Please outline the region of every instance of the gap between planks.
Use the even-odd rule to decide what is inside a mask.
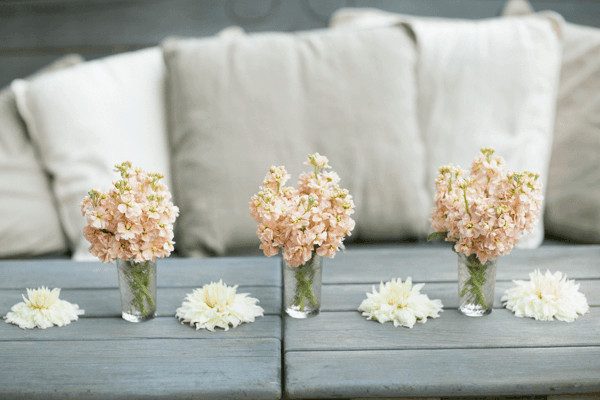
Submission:
[[[376,348],[368,348],[364,349],[348,348],[324,349],[302,349],[284,350],[283,354],[292,353],[320,353],[329,352],[336,353],[341,352],[345,353],[354,352],[371,352],[375,351],[394,352],[421,351],[432,351],[476,350],[493,350],[516,349],[535,349],[542,350],[546,349],[573,348],[599,348],[599,346],[594,344],[588,345],[569,345],[537,346],[504,346],[492,347],[486,346],[464,347],[446,347],[442,348],[420,347],[413,347],[405,349],[399,348],[391,349],[386,347]]]

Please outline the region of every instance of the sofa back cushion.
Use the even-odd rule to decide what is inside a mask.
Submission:
[[[114,170],[114,164],[129,160],[135,165],[150,171],[163,173],[169,177],[169,169],[164,90],[164,65],[160,48],[147,49],[113,56],[88,62],[64,71],[59,71],[39,77],[29,82],[15,81],[12,86],[17,98],[17,104],[31,134],[32,139],[39,149],[43,163],[53,178],[53,190],[58,202],[60,217],[67,234],[76,259],[90,258],[87,252],[89,245],[82,235],[84,221],[80,206],[83,198],[92,188],[106,190],[118,175]]]
[[[65,254],[68,248],[61,226],[46,172],[44,171],[28,135],[25,124],[19,116],[13,92],[7,87],[0,91],[0,211],[0,257],[21,257],[52,254]],[[63,69],[82,62],[83,58],[75,54],[61,58],[32,76],[37,76],[54,70]]]
[[[547,231],[555,236],[586,243],[600,243],[600,40],[600,29],[566,23],[563,30],[562,67],[557,102],[554,140],[549,171],[545,220]],[[526,0],[512,0],[505,10],[505,15],[533,13],[531,7]]]
[[[557,31],[563,21],[557,14],[544,17],[496,18],[476,21],[455,19],[425,18],[389,13],[373,9],[341,9],[332,18],[332,26],[347,29],[364,29],[369,27],[405,23],[413,30],[417,42],[418,56],[417,66],[418,72],[419,124],[425,146],[427,188],[432,200],[435,180],[439,166],[451,163],[467,168],[481,147],[492,147],[507,161],[507,167],[513,170],[528,170],[540,174],[544,188],[548,180],[548,167],[552,142],[555,103],[560,65],[560,43]],[[527,248],[538,247],[544,236],[543,224],[541,216],[533,232],[522,237],[518,246]]]
[[[203,39],[169,40],[163,45],[168,72],[171,142],[175,193],[181,213],[177,237],[179,248],[186,255],[209,253],[222,254],[240,247],[259,245],[255,224],[249,215],[248,204],[271,165],[285,165],[292,176],[293,186],[307,154],[317,152],[329,157],[331,167],[342,177],[341,186],[349,189],[357,206],[354,217],[357,223],[354,236],[365,240],[402,239],[426,235],[428,210],[424,179],[423,146],[417,128],[416,110],[415,47],[407,31],[399,26],[354,32],[318,31],[297,34],[273,33],[249,35],[235,34]]]

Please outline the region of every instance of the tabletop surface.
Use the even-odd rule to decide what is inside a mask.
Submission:
[[[284,393],[289,398],[403,397],[556,395],[563,393],[599,393],[600,386],[600,246],[551,246],[533,250],[517,250],[498,260],[497,279],[494,308],[490,315],[479,318],[465,317],[458,313],[457,258],[448,248],[422,249],[424,248],[355,251],[324,262],[322,311],[317,318],[298,320],[286,317],[284,321]],[[572,323],[560,322],[545,322],[516,317],[501,305],[500,299],[505,290],[513,285],[512,280],[527,280],[530,272],[538,268],[542,270],[561,271],[579,282],[591,308],[590,312]],[[404,280],[409,276],[417,283],[426,283],[421,291],[433,299],[441,299],[445,309],[437,319],[431,319],[410,329],[366,320],[356,309],[374,284],[399,277]]]
[[[22,399],[141,399],[156,398],[181,399],[200,398],[204,399],[249,398],[277,399],[281,397],[281,276],[278,259],[256,258],[204,259],[167,259],[157,261],[157,318],[143,323],[130,323],[121,319],[117,273],[115,265],[96,263],[78,263],[67,261],[0,261],[0,309],[3,316],[19,301],[26,288],[44,286],[62,288],[60,298],[79,305],[86,313],[78,320],[63,328],[23,330],[14,325],[0,322],[0,398]],[[220,279],[230,285],[240,285],[237,293],[249,293],[258,299],[265,312],[265,316],[226,332],[217,328],[215,332],[196,330],[188,325],[182,325],[175,317],[175,311],[193,289]]]
[[[65,328],[23,330],[11,324],[0,323],[0,398],[22,399],[220,398],[316,398],[480,396],[538,395],[600,392],[600,246],[550,246],[531,251],[516,250],[498,261],[495,310],[483,318],[466,318],[457,312],[456,256],[448,249],[420,245],[351,250],[324,261],[322,310],[320,316],[302,321],[284,317],[282,337],[281,300],[281,275],[279,258],[251,257],[204,259],[167,259],[158,261],[158,316],[152,321],[136,324],[121,320],[117,273],[114,265],[66,261],[0,261],[0,315],[4,316],[27,289],[42,286],[62,288],[61,298],[85,308],[85,315]],[[574,323],[537,321],[514,317],[510,311],[502,308],[499,299],[514,279],[528,279],[528,274],[536,268],[562,271],[578,281],[592,309]],[[220,278],[259,299],[266,315],[237,328],[213,333],[183,325],[173,316],[188,292]],[[440,317],[409,329],[365,320],[356,309],[374,284],[399,277],[405,279],[410,276],[415,283],[426,283],[421,292],[445,304]]]

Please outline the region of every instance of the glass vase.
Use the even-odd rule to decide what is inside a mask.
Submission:
[[[122,318],[131,322],[142,322],[154,318],[156,310],[156,262],[152,261],[136,262],[132,259],[128,260],[117,259],[117,267],[119,279],[119,284],[121,300]]]
[[[294,267],[282,260],[284,287],[283,295],[284,307],[285,312],[290,316],[294,318],[306,318],[318,315],[320,311],[321,297],[322,269],[322,257],[313,252],[312,258],[304,264]]]
[[[464,315],[472,317],[480,317],[491,313],[493,308],[496,277],[496,260],[489,260],[483,265],[479,260],[475,254],[468,256],[458,252],[458,285],[459,303],[458,310]]]

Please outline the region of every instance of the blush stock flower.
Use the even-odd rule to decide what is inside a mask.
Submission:
[[[489,260],[509,253],[525,231],[531,231],[540,212],[543,197],[538,175],[530,172],[504,172],[505,162],[503,158],[494,155],[494,149],[483,148],[480,155],[473,160],[469,176],[465,170],[450,164],[441,167],[436,181],[435,206],[432,213],[431,226],[438,236],[443,236],[446,240],[455,242],[454,250],[468,255],[475,254],[482,264]]]
[[[264,179],[259,192],[250,199],[250,214],[257,223],[257,234],[261,242],[260,249],[269,257],[278,254],[281,248],[283,258],[289,265],[297,267],[310,260],[314,251],[321,256],[332,257],[342,247],[345,236],[350,235],[356,224],[351,217],[354,211],[354,204],[348,190],[338,187],[339,176],[333,172],[325,170],[330,168],[327,157],[317,153],[309,155],[305,165],[313,166],[313,172],[300,174],[297,187],[286,187],[285,184],[290,177],[283,166],[272,166]]]
[[[130,162],[115,165],[117,171],[121,173],[121,179],[113,183],[114,187],[107,193],[91,190],[81,205],[82,214],[87,218],[88,225],[83,229],[84,235],[91,245],[90,252],[104,262],[111,263],[117,258],[126,260],[133,259],[138,263],[168,256],[173,250],[173,224],[180,210],[171,202],[171,194],[161,181],[163,174],[147,173],[139,168],[134,168]]]

